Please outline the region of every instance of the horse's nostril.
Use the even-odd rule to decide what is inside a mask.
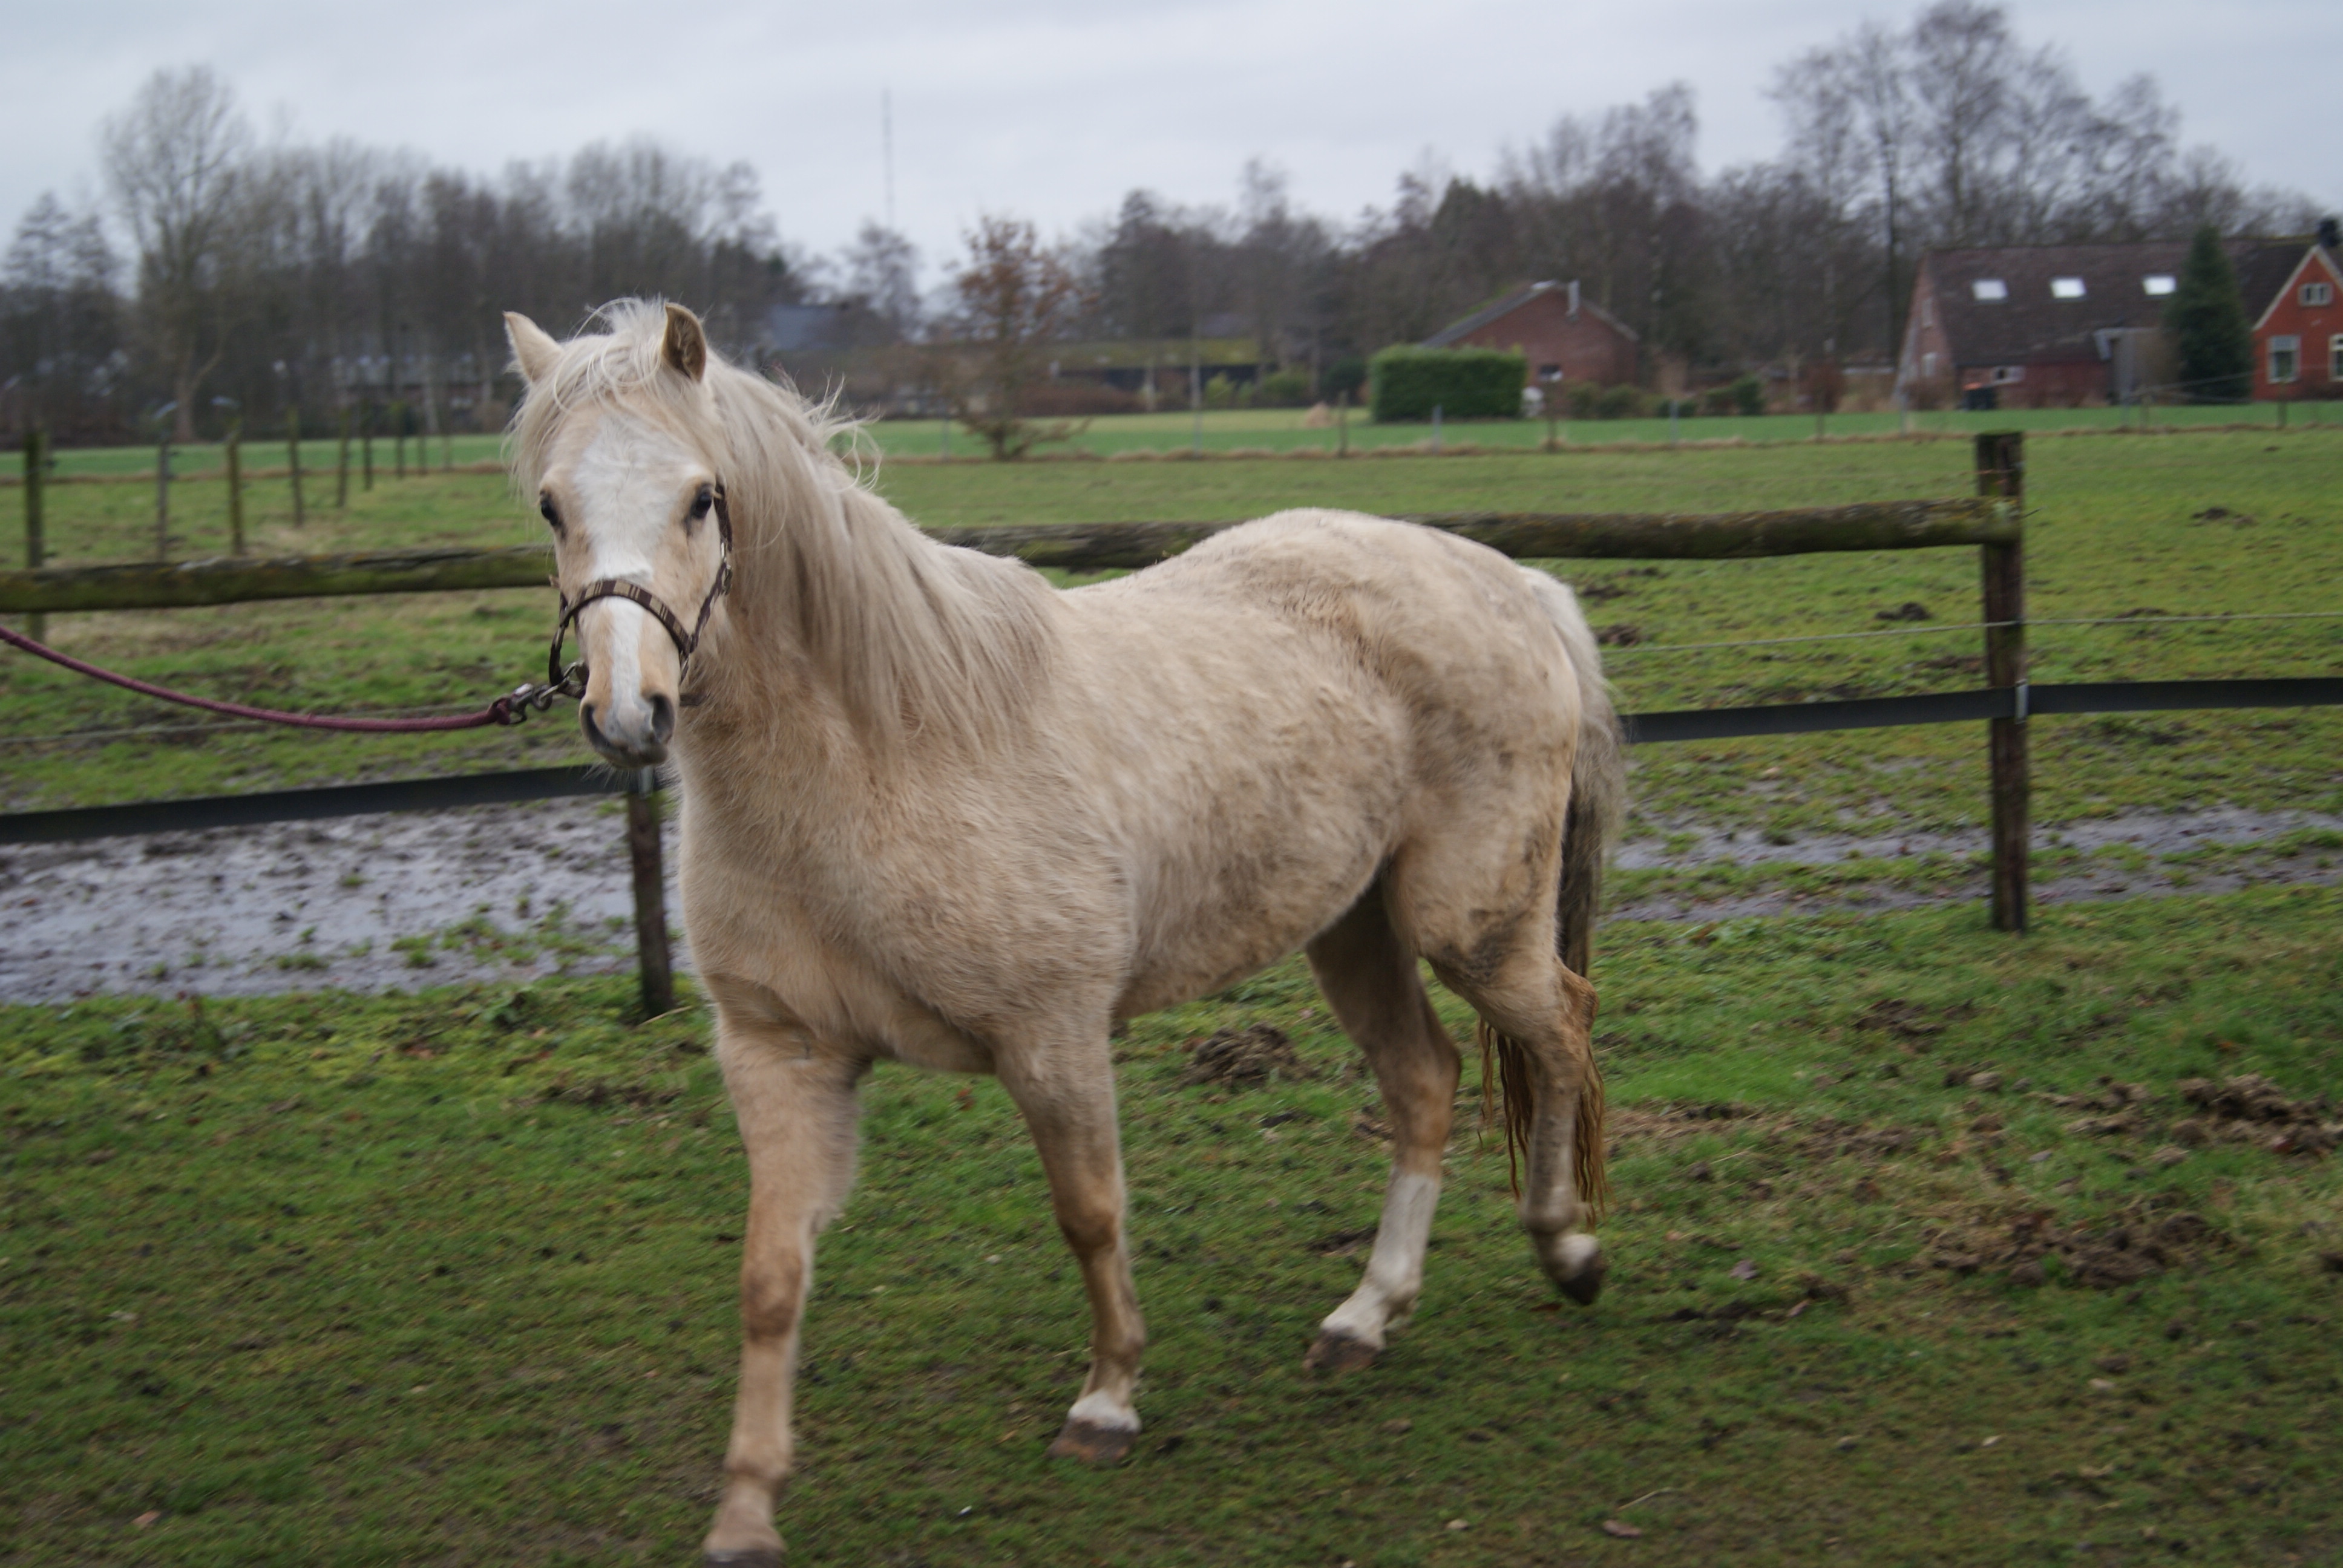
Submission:
[[[670,738],[674,729],[675,709],[672,700],[663,694],[654,694],[650,699],[651,717],[651,732],[654,741],[663,746]]]
[[[603,736],[596,720],[594,706],[590,703],[581,702],[578,709],[582,728],[590,744],[598,749],[605,744]]]

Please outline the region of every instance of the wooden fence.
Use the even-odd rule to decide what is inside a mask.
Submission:
[[[1979,550],[1986,688],[1908,697],[1626,715],[1629,740],[1634,744],[1950,722],[1986,721],[1991,809],[1992,924],[2022,932],[2027,920],[2030,785],[2026,720],[2033,714],[2343,704],[2343,678],[2113,683],[2031,688],[2026,678],[2022,435],[2002,431],[1976,437],[1977,497],[1728,514],[1455,514],[1405,518],[1471,538],[1515,558],[1745,559],[1830,551],[1966,548]],[[0,613],[28,614],[190,607],[315,596],[538,587],[549,575],[548,551],[532,546],[0,571]],[[0,816],[0,845],[601,793],[627,792],[647,1000],[668,996],[654,779],[591,770],[551,769],[317,789]],[[933,529],[934,538],[1044,567],[1077,570],[1145,568],[1238,523],[1136,522]]]

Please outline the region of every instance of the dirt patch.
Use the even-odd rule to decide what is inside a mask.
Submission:
[[[1363,1229],[1338,1231],[1312,1241],[1308,1250],[1316,1255],[1330,1257],[1350,1257],[1371,1246],[1378,1232],[1378,1226],[1369,1226]]]
[[[2170,1269],[2195,1266],[2231,1242],[2203,1216],[2177,1207],[2177,1199],[2152,1197],[2139,1200],[2103,1220],[2060,1227],[2046,1209],[2011,1213],[1983,1211],[1927,1235],[1928,1249],[1918,1260],[1925,1265],[1961,1275],[1997,1271],[2017,1285],[2037,1286],[2048,1282],[2055,1272],[2069,1282],[2087,1288],[2110,1289],[2134,1284]]]
[[[2087,1112],[2067,1124],[2066,1131],[2082,1137],[2122,1138],[2160,1135],[2170,1142],[2154,1157],[2161,1163],[2177,1163],[2187,1150],[2219,1143],[2249,1143],[2280,1155],[2322,1155],[2343,1144],[2343,1112],[2330,1097],[2293,1099],[2275,1081],[2257,1073],[2220,1080],[2188,1079],[2174,1086],[2177,1099],[2194,1112],[2168,1121],[2171,1107],[2150,1086],[2103,1078],[2093,1090],[2077,1094],[2045,1094],[2039,1098],[2054,1107]]]
[[[1807,1162],[1851,1156],[1873,1159],[1907,1151],[1922,1143],[1925,1134],[1918,1130],[1896,1126],[1875,1127],[1828,1117],[1806,1117],[1787,1113],[1765,1114],[1752,1108],[1728,1102],[1686,1101],[1611,1107],[1606,1119],[1614,1155],[1622,1143],[1635,1137],[1670,1142],[1714,1130],[1725,1121],[1760,1140],[1769,1155]]]
[[[1192,1061],[1180,1081],[1188,1086],[1259,1087],[1277,1079],[1297,1081],[1316,1076],[1302,1064],[1287,1037],[1281,1030],[1264,1024],[1252,1024],[1241,1029],[1221,1029],[1209,1037],[1187,1043]]]
[[[2175,1144],[2194,1146],[2218,1141],[2256,1142],[2278,1154],[2323,1154],[2343,1143],[2343,1117],[2331,1099],[2300,1100],[2288,1098],[2277,1083],[2258,1074],[2246,1074],[2218,1081],[2194,1078],[2177,1085],[2180,1097],[2201,1111],[2173,1125],[2169,1131]]]
[[[1853,1021],[1856,1030],[1882,1031],[1904,1040],[1927,1040],[1943,1033],[1952,1024],[1975,1015],[1975,1006],[1966,1002],[1933,1007],[1896,998],[1880,999]]]

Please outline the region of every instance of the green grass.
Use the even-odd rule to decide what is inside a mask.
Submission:
[[[1503,1160],[1459,1132],[1420,1315],[1373,1372],[1339,1382],[1302,1374],[1301,1348],[1361,1266],[1324,1248],[1373,1220],[1385,1150],[1353,1129],[1373,1095],[1293,964],[1199,1004],[1136,1020],[1119,1047],[1140,1286],[1151,1331],[1138,1456],[1102,1474],[1049,1465],[1040,1452],[1080,1381],[1084,1315],[1029,1145],[997,1086],[881,1069],[868,1085],[860,1191],[823,1247],[799,1406],[802,1469],[781,1510],[796,1563],[2309,1563],[2343,1553],[2343,1506],[2331,1484],[2338,1399],[2337,1164],[2220,1140],[2162,1165],[2187,1077],[2258,1072],[2309,1097],[2343,1069],[2342,893],[2302,889],[2052,912],[2024,942],[1990,936],[1971,910],[1610,930],[1599,968],[1616,1149],[1612,1288],[1594,1311],[1555,1310],[1512,1221]],[[675,1563],[705,1526],[729,1408],[743,1169],[697,1015],[631,1024],[622,982],[550,981],[399,997],[106,1001],[1,1010],[0,1563]],[[2191,1235],[2161,1271],[2105,1289],[2051,1261],[2046,1284],[2016,1283],[1993,1254],[2026,1219],[2064,1232]],[[1241,1093],[1180,1087],[1187,1039],[1250,1020],[1287,1030],[1316,1077]],[[2136,1131],[2091,1136],[2045,1096],[2096,1093],[2107,1080],[2145,1086]],[[1945,1087],[1948,1070],[2001,1071],[1999,1091]]]
[[[1344,439],[1333,427],[1312,428],[1304,408],[1258,408],[1104,416],[1087,420],[1073,439],[1042,448],[1043,453],[1094,456],[1243,452],[1333,453]],[[1736,442],[1760,444],[1810,441],[1817,430],[1811,414],[1686,417],[1672,428],[1665,417],[1562,422],[1557,438],[1569,445]],[[2141,423],[2137,412],[2097,407],[1992,411],[1929,410],[1910,416],[1908,434],[1963,437],[1986,429],[2018,428],[2038,433],[2113,431]],[[982,442],[955,425],[947,437],[939,419],[894,419],[869,426],[870,438],[887,457],[965,461],[981,457]],[[2149,427],[2189,431],[2236,426],[2278,427],[2279,404],[2183,407],[2151,409]],[[1537,419],[1447,422],[1443,447],[1516,449],[1540,447],[1549,438],[1546,422]],[[56,454],[55,472],[63,476],[152,476],[156,449],[145,447],[66,449]],[[1348,445],[1354,450],[1400,449],[1429,444],[1429,423],[1376,424],[1354,409],[1348,422]],[[490,462],[499,457],[499,437],[460,435],[428,442],[428,467]],[[1905,432],[1906,421],[1894,412],[1831,414],[1823,426],[1827,437],[1877,437]],[[314,496],[330,493],[337,455],[337,439],[313,436],[303,443],[303,463]],[[208,440],[174,448],[174,472],[191,480],[222,471],[222,447]],[[287,448],[280,434],[245,441],[246,469],[283,467]],[[2287,408],[2287,428],[2315,428],[2343,424],[2343,411],[2303,402]],[[387,437],[374,447],[378,480],[391,472],[395,453]],[[360,448],[354,443],[350,460],[354,477],[361,467]]]
[[[1966,447],[1954,442],[1391,458],[1358,462],[1213,462],[882,465],[877,483],[916,519],[930,523],[1239,517],[1321,503],[1395,512],[1488,508],[1719,510],[1965,493],[1972,487]],[[2180,615],[2343,610],[2343,443],[2333,430],[2036,440],[2029,451],[2030,610],[2038,618],[2120,616],[2143,609]],[[1571,563],[1598,627],[1631,626],[1643,641],[1606,654],[1631,710],[1787,701],[1825,695],[1879,695],[1975,685],[1977,633],[1924,628],[1976,619],[1974,551],[1904,552],[1704,564]],[[551,613],[541,590],[338,600],[52,619],[52,635],[65,648],[160,681],[288,708],[352,710],[454,709],[531,676]],[[543,719],[522,731],[358,740],[214,728],[159,739],[109,732],[199,721],[14,656],[0,664],[0,797],[11,809],[535,764],[581,755],[565,717]],[[1970,726],[1655,747],[1636,759],[1639,831],[1692,819],[1795,835],[1973,826],[1986,816],[1981,739]],[[2333,709],[2039,719],[2033,724],[2036,819],[2049,824],[2135,809],[2185,809],[2218,804],[2343,810],[2343,720]],[[2122,626],[2036,626],[2034,678],[2330,675],[2343,668],[2343,619],[2161,626],[2142,615]],[[436,475],[355,493],[347,510],[292,528],[281,484],[256,482],[247,527],[256,548],[301,552],[427,544],[511,544],[542,534],[495,475]],[[51,493],[50,537],[61,560],[134,559],[150,547],[151,496],[136,486],[61,486]],[[216,483],[181,486],[175,503],[181,553],[225,548],[225,499]],[[1675,653],[1654,645],[1890,629],[1895,635],[1854,641]],[[1883,623],[1875,618],[1908,602],[1924,605],[1932,623]]]

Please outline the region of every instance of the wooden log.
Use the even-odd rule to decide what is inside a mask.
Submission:
[[[2030,761],[2027,723],[2021,710],[2019,717],[1988,720],[1992,863],[1991,921],[1995,930],[2020,933],[2026,930],[2030,895]],[[2020,538],[1990,541],[1982,547],[1983,619],[1988,623],[1986,638],[1986,674],[1988,687],[2021,687],[2026,678],[2023,547]],[[2024,487],[2023,435],[2018,432],[1987,432],[1976,437],[1976,475],[1980,494],[2022,508]]]
[[[641,1000],[646,1019],[656,1018],[675,1010],[671,955],[664,909],[663,869],[656,771],[644,769],[631,779],[627,796],[628,834],[634,897]]]
[[[2016,510],[2007,502],[1967,498],[1865,504],[1831,508],[1720,514],[1458,514],[1406,518],[1472,538],[1516,558],[1743,558],[1834,550],[1865,550],[1969,545],[2016,538]],[[534,587],[544,582],[551,568],[548,549],[534,546],[486,550],[455,548],[259,559],[218,558],[162,565],[126,564],[0,573],[0,613],[159,608],[308,597]],[[1182,552],[1236,522],[1133,522],[930,529],[940,540],[1043,566],[1078,571],[1142,568]]]
[[[551,557],[545,546],[490,549],[450,548],[259,558],[217,558],[165,564],[136,563],[0,572],[0,613],[70,612],[194,607],[310,597],[542,587],[550,576]]]

